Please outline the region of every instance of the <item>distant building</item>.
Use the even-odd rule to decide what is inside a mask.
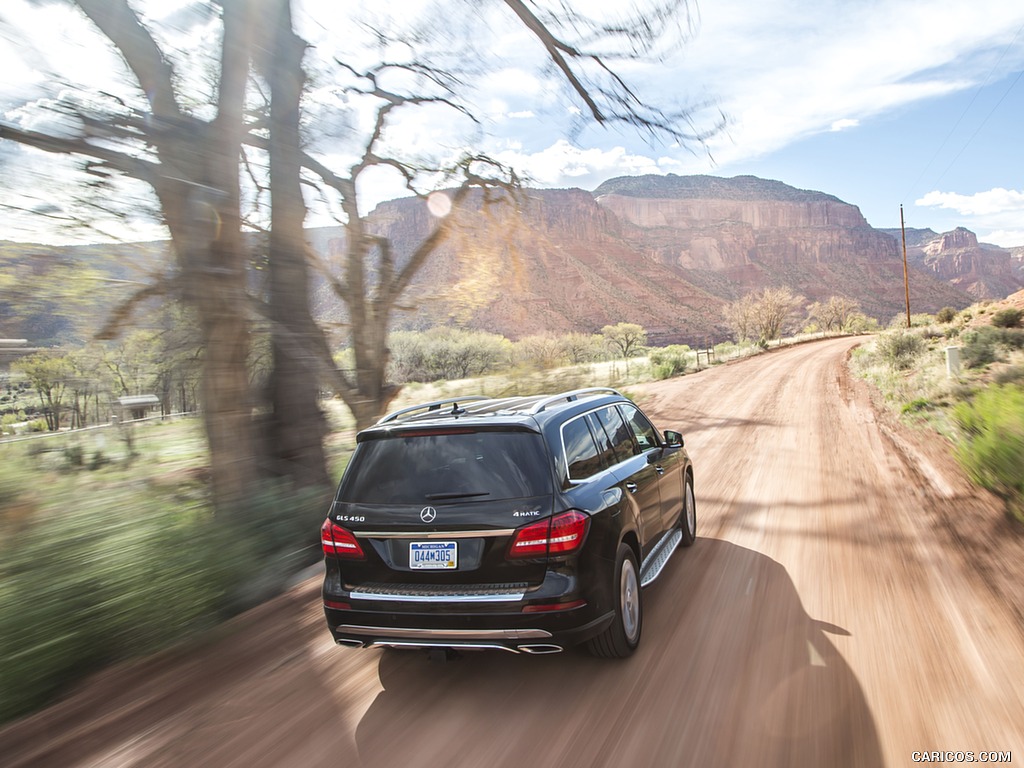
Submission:
[[[117,401],[121,411],[121,417],[122,421],[129,420],[137,420],[146,418],[147,414],[160,405],[160,400],[156,395],[150,394],[144,395],[119,397]]]

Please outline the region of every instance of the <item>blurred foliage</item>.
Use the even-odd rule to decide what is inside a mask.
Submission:
[[[974,481],[998,494],[1007,500],[1009,510],[1019,521],[1024,522],[1024,387],[1017,385],[997,385],[978,393],[971,401],[959,404],[953,411],[963,436],[956,450],[957,457]]]
[[[12,445],[0,466],[0,680],[0,722],[41,707],[66,686],[107,664],[152,652],[205,629],[280,592],[297,571],[319,559],[319,525],[330,501],[325,488],[296,493],[285,484],[261,486],[245,511],[246,526],[227,526],[214,516],[204,490],[192,493],[184,485],[158,482],[116,465],[99,450],[91,452],[74,443],[12,456]],[[68,474],[48,480],[46,455],[53,455],[62,467],[99,470],[98,474]],[[66,505],[69,494],[76,499],[72,510]],[[65,436],[43,439],[65,441]]]
[[[957,312],[955,308],[946,306],[939,310],[935,317],[936,321],[942,324],[946,324],[950,323],[955,319]]]

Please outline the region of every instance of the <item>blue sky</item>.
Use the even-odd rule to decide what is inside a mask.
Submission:
[[[468,51],[450,50],[443,54],[485,56],[489,67],[469,96],[481,125],[456,127],[451,115],[429,110],[409,111],[387,134],[389,144],[407,153],[452,154],[470,142],[524,172],[536,186],[593,188],[608,177],[640,173],[756,175],[831,194],[859,207],[873,227],[898,227],[900,203],[904,204],[907,225],[944,231],[964,225],[985,241],[1008,247],[1024,243],[1024,1],[995,0],[706,0],[699,5],[693,39],[661,63],[625,63],[622,71],[648,101],[665,105],[708,102],[714,107],[695,116],[709,125],[721,110],[730,119],[727,129],[695,152],[676,146],[650,146],[633,133],[590,127],[567,139],[577,107],[538,65],[538,44],[516,24],[502,4],[467,0],[394,0],[340,4],[333,0],[296,0],[302,33],[311,41],[310,64],[355,50],[350,16],[397,27],[444,22],[473,31]],[[0,67],[8,74],[0,89],[0,119],[35,126],[46,120],[32,109],[39,99],[54,98],[59,82],[83,89],[118,87],[114,62],[97,44],[87,25],[59,6],[37,7],[25,0],[5,0],[0,13]],[[312,147],[323,159],[340,164],[353,157],[344,141],[360,123],[358,104],[339,96],[330,79],[318,78],[310,95],[311,119],[320,132]],[[22,207],[72,212],[60,168],[49,168],[38,155],[0,145],[0,162],[10,182],[31,177],[36,200],[17,199]],[[177,60],[185,75],[201,79],[202,52],[212,51],[210,29],[171,29],[160,32],[183,53]],[[20,215],[8,208],[0,219],[0,238],[54,240],[47,220]],[[131,0],[155,22],[168,24],[185,0]],[[401,194],[399,180],[383,175],[362,185],[369,204]],[[622,0],[590,0],[575,4],[593,15],[617,13]],[[152,227],[138,218],[126,238],[152,236]]]

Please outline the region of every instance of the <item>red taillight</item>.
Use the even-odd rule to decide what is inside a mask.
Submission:
[[[336,610],[351,610],[351,604],[347,602],[336,601],[324,599],[324,606],[329,609]]]
[[[563,556],[575,552],[583,545],[590,517],[578,510],[570,510],[543,521],[526,525],[516,530],[508,552],[508,558],[535,558],[548,556]]]
[[[342,527],[337,525],[329,519],[324,522],[321,529],[322,547],[325,555],[349,559],[365,559],[364,553],[353,533]]]

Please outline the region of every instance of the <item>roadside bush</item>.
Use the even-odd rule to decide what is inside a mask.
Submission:
[[[1022,313],[1020,309],[1012,308],[1008,308],[999,311],[994,314],[991,321],[993,326],[1001,328],[1016,328],[1021,326]]]
[[[993,326],[984,326],[964,333],[961,337],[964,342],[962,355],[966,368],[979,368],[1004,358],[1000,353],[1000,347],[1008,349],[1024,349],[1024,329],[1010,328],[1001,328]]]
[[[964,366],[968,368],[981,368],[993,362],[997,359],[995,346],[998,334],[992,327],[984,327],[977,330],[966,333],[961,336],[964,342],[961,354]]]
[[[107,465],[112,463],[112,459],[105,455],[101,450],[97,449],[93,454],[88,464],[88,469],[95,471]]]
[[[881,336],[878,341],[877,348],[879,356],[892,367],[902,370],[911,367],[916,359],[925,351],[926,345],[919,335],[903,332],[894,332]]]
[[[949,306],[941,308],[936,315],[936,321],[943,324],[951,323],[956,316],[957,312],[953,307],[947,307]]]
[[[213,612],[224,583],[209,570],[218,560],[202,525],[179,520],[177,505],[152,503],[145,504],[146,513],[101,506],[75,509],[75,537],[67,538],[67,521],[58,516],[43,515],[22,525],[14,538],[5,537],[0,559],[0,674],[5,683],[0,692],[0,721],[8,720],[46,702],[58,690],[102,665],[127,656],[148,652],[185,634]]]
[[[206,628],[281,591],[293,575],[319,557],[319,526],[326,511],[323,491],[298,494],[282,486],[267,486],[246,509],[245,525],[231,525],[213,516],[203,501],[185,504],[172,489],[151,490],[128,504],[111,504],[108,499],[84,500],[75,508],[74,535],[69,538],[67,518],[44,510],[27,519],[0,516],[0,680],[0,723],[42,706],[63,687],[107,664],[152,652]]]
[[[924,398],[916,398],[910,402],[903,405],[900,412],[904,414],[916,413],[921,411],[930,409],[932,405],[928,399]]]
[[[663,348],[654,348],[649,351],[649,360],[652,366],[654,377],[660,380],[683,374],[689,366],[691,350],[688,345],[671,345]]]
[[[1018,366],[1012,366],[996,373],[993,378],[994,384],[1008,384],[1024,382],[1024,366],[1016,365]]]
[[[958,459],[974,481],[1006,499],[1009,512],[1024,522],[1024,388],[1016,385],[993,386],[979,393],[972,401],[959,404],[953,412],[963,436],[956,449]]]
[[[85,455],[84,450],[81,446],[73,445],[64,449],[64,458],[70,468],[79,468],[83,466],[85,462]]]

